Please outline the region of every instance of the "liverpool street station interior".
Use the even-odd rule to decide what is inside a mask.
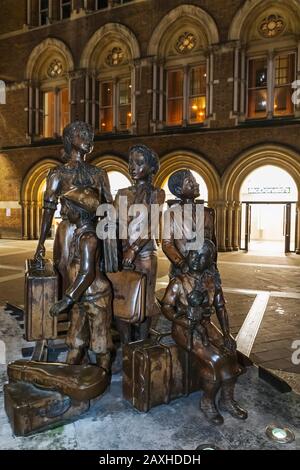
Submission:
[[[0,450],[184,451],[227,450],[300,450],[300,2],[293,0],[0,0]]]

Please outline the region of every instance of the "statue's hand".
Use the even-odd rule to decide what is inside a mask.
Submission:
[[[52,306],[50,310],[50,314],[52,317],[56,317],[67,310],[72,306],[73,302],[70,297],[63,297],[63,299],[57,302]]]
[[[236,350],[236,341],[234,339],[231,335],[228,335],[224,336],[224,345],[225,349],[231,352],[235,352]]]
[[[43,244],[39,244],[36,250],[34,257],[34,263],[38,265],[43,265],[44,263],[44,259],[46,251],[44,246]]]
[[[126,250],[123,255],[123,267],[128,268],[134,268],[134,263],[135,255],[136,255],[134,250],[130,248]]]
[[[179,267],[179,268],[183,274],[185,274],[189,272],[189,267],[186,261],[184,260],[178,265]]]

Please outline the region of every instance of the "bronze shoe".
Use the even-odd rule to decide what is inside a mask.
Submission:
[[[246,420],[248,416],[248,412],[239,405],[235,400],[225,401],[221,399],[219,403],[219,406],[220,410],[229,412],[232,416],[238,419],[245,420]]]

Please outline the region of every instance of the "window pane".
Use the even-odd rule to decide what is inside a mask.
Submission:
[[[126,130],[130,128],[131,124],[131,115],[132,117],[131,109],[130,105],[128,106],[123,106],[119,108],[119,130]]]
[[[101,84],[101,107],[110,106],[112,106],[113,96],[113,83],[111,82],[106,82]]]
[[[96,9],[100,9],[107,8],[108,6],[108,0],[96,0]]]
[[[72,6],[71,5],[71,1],[69,0],[61,0],[61,13],[62,19],[65,19],[70,17],[71,15]]]
[[[178,70],[174,71],[169,71],[168,74],[168,99],[173,98],[183,97],[183,71],[181,70]]]
[[[54,125],[55,121],[55,93],[53,92],[45,92],[44,95],[44,101],[43,105],[44,109],[44,137],[53,137],[55,133],[55,129]]]
[[[68,88],[63,88],[65,89],[60,90],[59,94],[60,110],[60,135],[64,134],[63,133],[63,130],[69,123],[70,118],[69,113],[69,92]]]
[[[259,59],[254,59],[249,61],[248,91],[248,117],[253,118],[264,118],[267,116],[268,98],[267,85],[268,79],[267,62],[267,58],[261,58]]]
[[[103,82],[100,86],[100,132],[111,132],[113,129],[113,82]]]
[[[206,66],[204,65],[200,65],[202,66],[192,68],[190,72],[190,96],[205,95],[206,93]]]
[[[121,80],[119,84],[119,104],[120,106],[125,105],[127,105],[131,103],[131,80],[129,79],[123,79],[125,80]]]
[[[40,25],[45,25],[48,23],[49,9],[49,1],[47,0],[40,0]]]
[[[205,120],[206,112],[206,100],[205,96],[201,96],[203,97],[199,97],[191,98],[189,101],[189,121],[192,123],[200,123],[204,121]]]
[[[267,69],[267,58],[261,58],[263,59],[258,59],[250,60],[249,63],[249,73],[248,84],[249,88],[263,88],[267,87],[267,80],[268,76]]]
[[[292,115],[294,112],[294,106],[292,102],[292,95],[294,90],[292,89],[291,84],[295,79],[295,54],[290,54],[276,57],[275,66],[275,85],[274,108],[274,115],[279,116]]]
[[[131,124],[131,115],[132,117],[131,108],[131,93],[132,91],[130,78],[120,80],[118,87],[119,93],[119,117],[118,130],[126,130],[130,128]]]
[[[167,123],[171,125],[181,125],[183,117],[183,70],[177,70],[173,71],[169,71],[167,77],[168,94],[167,101]]]
[[[248,96],[248,111],[249,117],[256,118],[262,118],[267,116],[267,90],[250,90]]]
[[[275,69],[275,86],[281,85],[285,85],[290,84],[294,81],[295,77],[295,54],[291,54],[286,56],[280,56],[276,58]]]
[[[169,125],[180,125],[182,124],[183,114],[183,99],[178,99],[174,100],[170,100],[168,101],[168,105],[167,114],[168,118],[167,120]]]
[[[284,87],[280,87],[275,89],[274,108],[274,115],[277,116],[292,115],[294,112],[294,106],[292,102],[292,95],[294,91],[290,86],[286,86]]]
[[[112,108],[104,108],[100,110],[100,131],[103,132],[111,132],[113,129],[113,113]]]

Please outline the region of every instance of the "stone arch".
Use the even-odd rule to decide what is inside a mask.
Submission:
[[[93,57],[101,41],[101,49],[103,45],[103,41],[109,38],[113,38],[118,40],[128,47],[130,54],[131,60],[140,58],[140,47],[138,42],[135,36],[131,30],[125,26],[121,24],[117,23],[107,23],[95,32],[86,45],[82,54],[80,62],[80,68],[93,69]]]
[[[111,155],[103,155],[97,156],[92,160],[92,164],[101,168],[105,170],[108,174],[114,172],[119,173],[124,176],[130,181],[130,176],[128,170],[128,163],[123,159],[117,156]],[[110,180],[112,196],[114,197],[119,189],[131,184],[124,181],[120,186],[119,183],[119,176],[117,185],[116,183],[116,179]]]
[[[238,250],[239,246],[240,206],[240,189],[246,177],[254,170],[262,166],[271,165],[276,166],[286,171],[294,180],[297,186],[298,194],[298,205],[297,203],[298,221],[300,216],[300,157],[299,153],[288,147],[273,144],[257,146],[246,150],[227,168],[222,178],[222,199],[224,202],[224,223],[223,246],[227,251]],[[298,224],[298,230],[296,244],[296,252],[300,254],[300,224]]]
[[[126,161],[118,156],[110,155],[104,154],[106,155],[97,155],[91,160],[91,164],[100,167],[106,171],[108,172],[111,171],[117,171],[123,174],[124,176],[129,177],[128,169],[128,165]]]
[[[160,45],[163,37],[169,28],[176,23],[182,22],[185,19],[198,24],[203,32],[208,46],[210,44],[215,44],[219,42],[219,34],[217,26],[213,18],[208,13],[198,6],[185,4],[187,5],[181,5],[169,12],[160,22],[155,29],[150,40],[148,48],[148,56],[157,56]]]
[[[162,187],[167,177],[175,171],[187,168],[197,172],[203,177],[208,189],[208,203],[212,205],[218,200],[220,192],[220,178],[214,167],[204,158],[200,155],[191,151],[177,150],[166,155],[160,160],[161,166],[158,174],[155,179],[155,184],[160,187]],[[184,156],[184,159],[181,157]]]
[[[60,163],[56,158],[49,157],[36,164],[29,170],[24,179],[22,184],[21,191],[22,221],[23,233],[22,235],[24,239],[36,239],[39,237],[42,208],[43,204],[41,187],[45,180],[49,171]]]
[[[229,41],[240,40],[246,37],[253,24],[258,16],[266,12],[266,11],[270,6],[277,10],[284,12],[288,15],[291,30],[297,33],[300,20],[299,2],[296,0],[286,0],[284,3],[280,0],[246,0],[242,7],[238,10],[231,24],[229,31]]]
[[[66,71],[69,72],[74,70],[74,60],[71,52],[67,45],[62,41],[58,39],[54,38],[47,38],[35,47],[31,53],[27,63],[26,72],[26,79],[37,79],[40,77],[40,73],[44,65],[49,59],[50,57],[54,55],[62,58]]]
[[[269,165],[273,165],[281,168],[289,173],[295,181],[298,191],[298,198],[300,194],[300,154],[291,149],[280,145],[265,145],[261,146],[258,146],[245,151],[228,167],[222,178],[222,188],[225,201],[230,201],[234,200],[239,201],[239,193],[243,182],[248,175],[254,170],[262,166]]]

